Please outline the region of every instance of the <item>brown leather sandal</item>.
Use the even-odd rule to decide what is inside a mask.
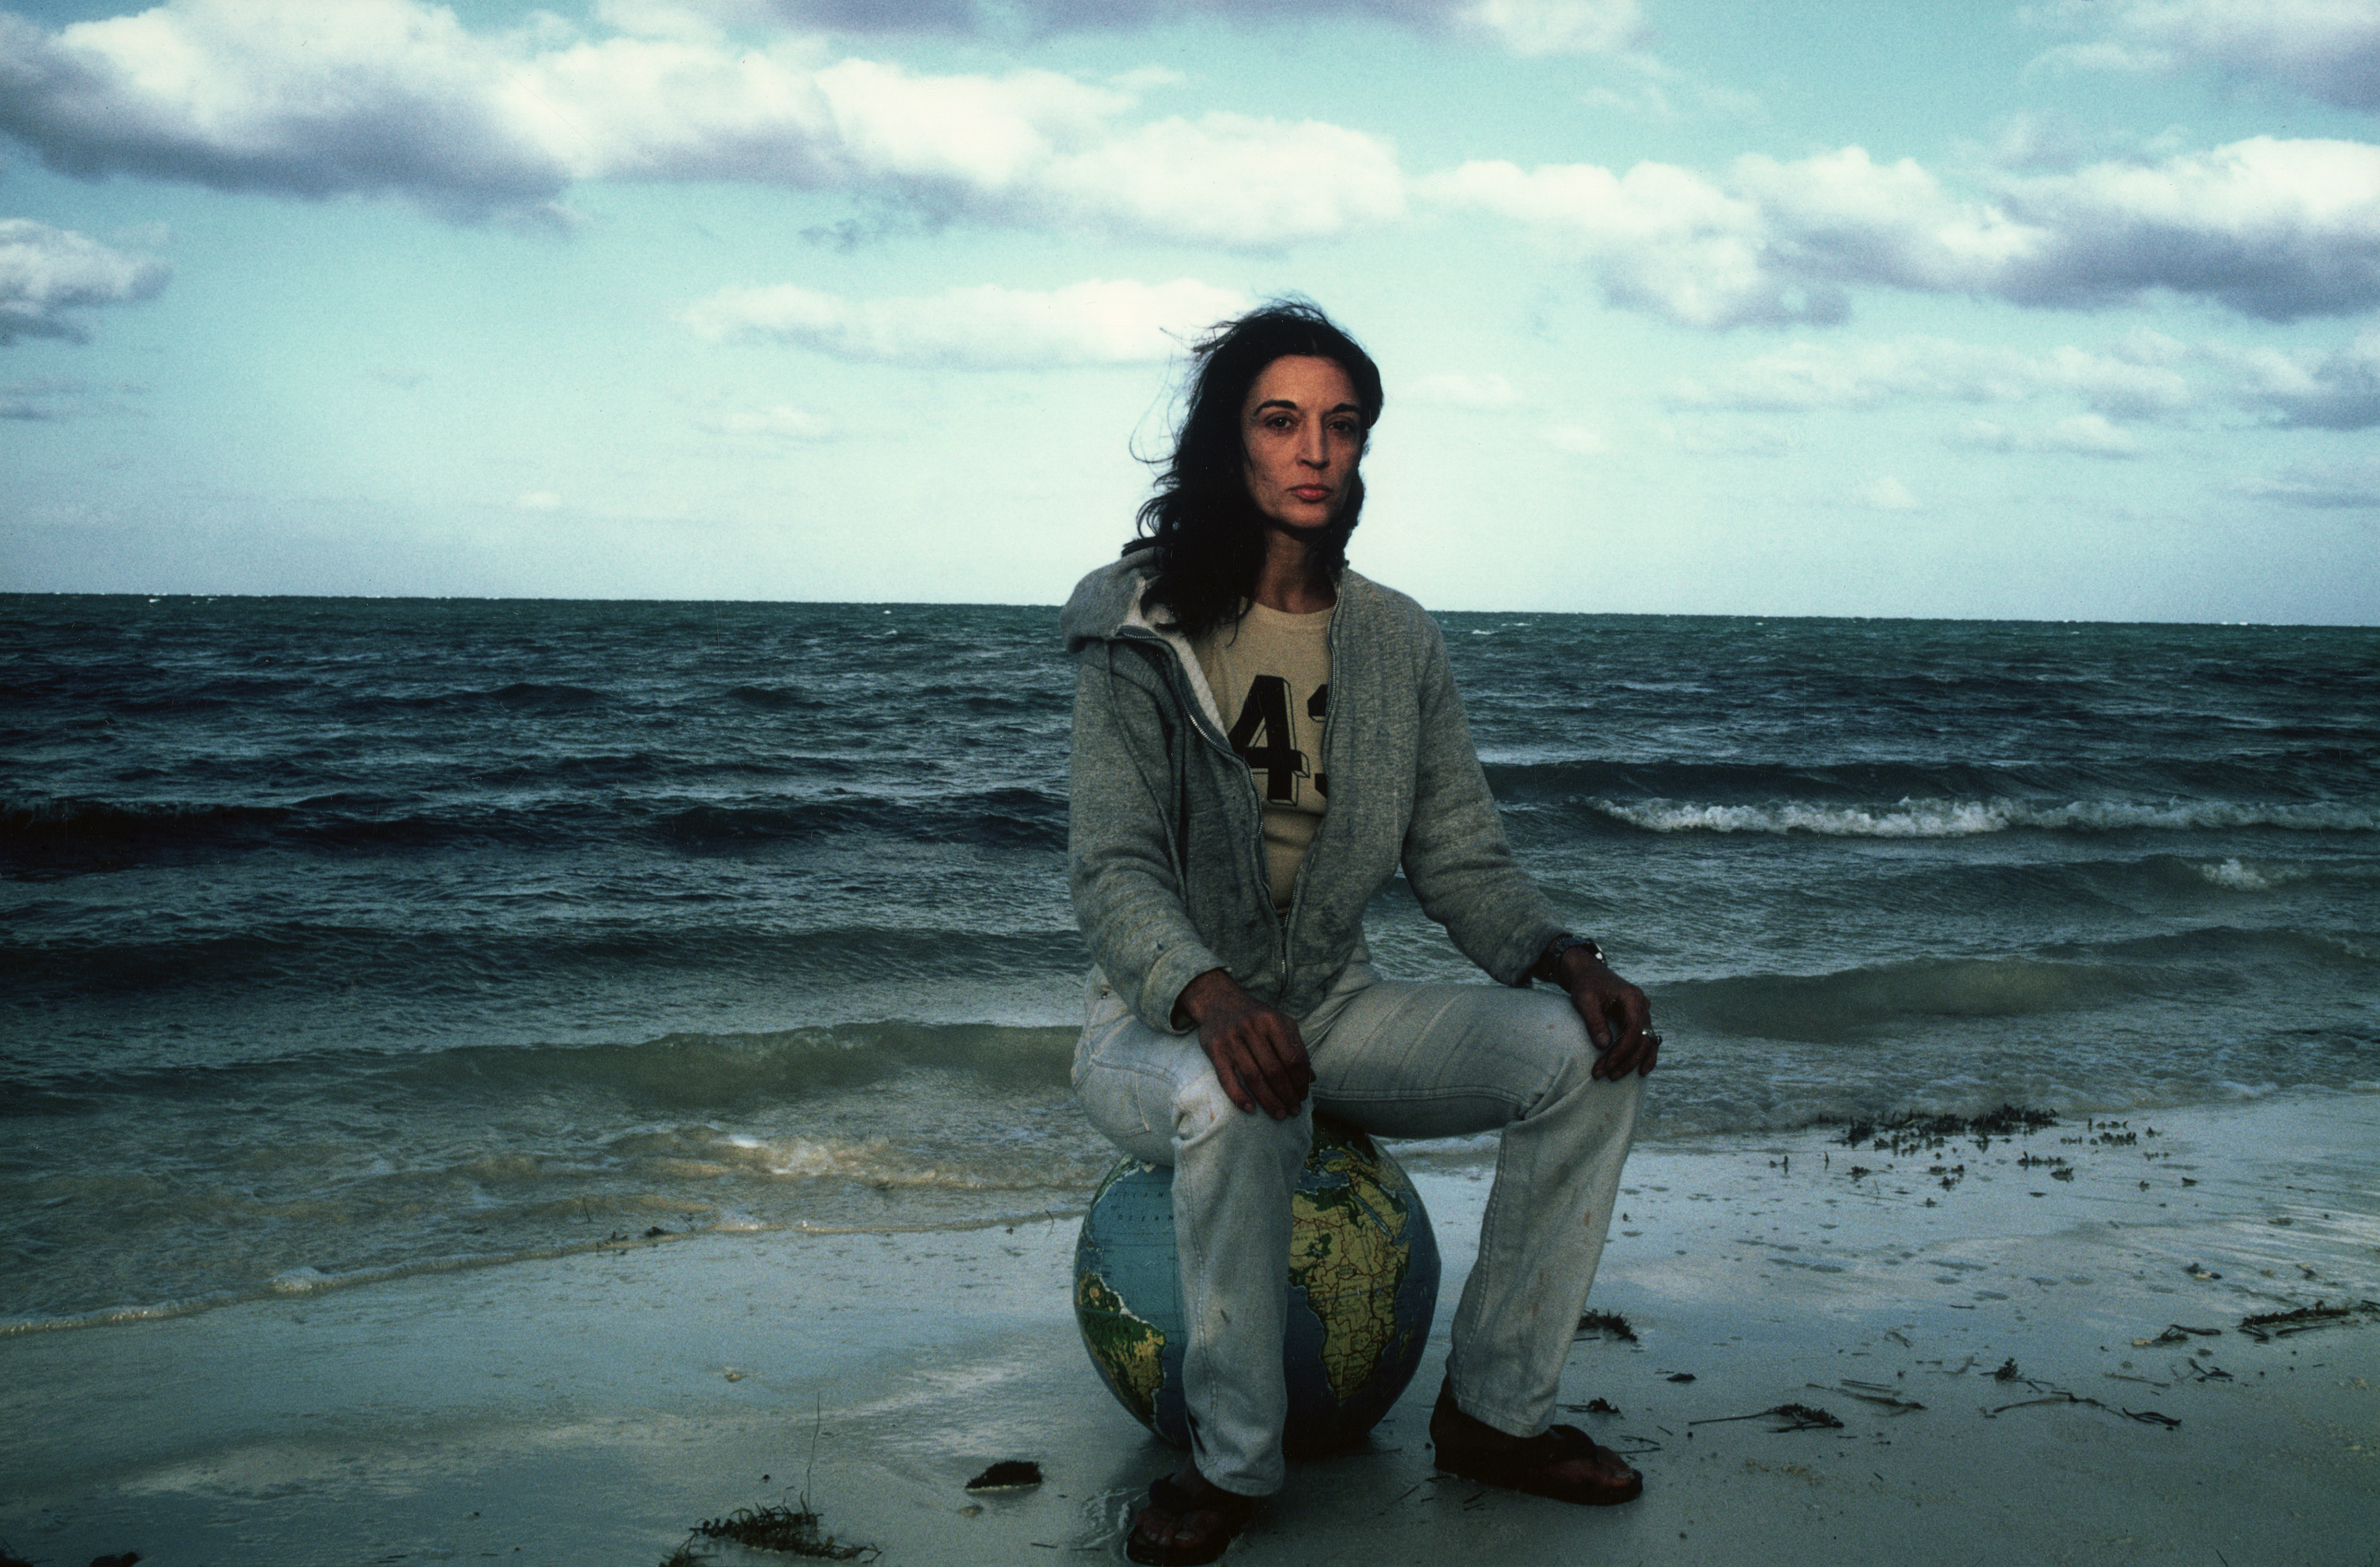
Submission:
[[[1128,1560],[1150,1567],[1196,1567],[1217,1561],[1253,1520],[1262,1499],[1232,1493],[1203,1480],[1204,1492],[1193,1492],[1167,1475],[1150,1483],[1148,1506],[1136,1515],[1124,1543]],[[1149,1539],[1143,1527],[1153,1520],[1172,1525],[1162,1541]]]
[[[1499,1430],[1462,1412],[1448,1390],[1442,1390],[1429,1423],[1438,1468],[1490,1485],[1581,1505],[1614,1505],[1634,1500],[1644,1489],[1643,1477],[1612,1450],[1597,1445],[1579,1428],[1559,1424],[1533,1437],[1519,1438]]]

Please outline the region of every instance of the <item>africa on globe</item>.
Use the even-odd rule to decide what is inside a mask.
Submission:
[[[1317,1115],[1312,1145],[1293,1199],[1292,1242],[1288,1258],[1289,1308],[1283,1350],[1290,1408],[1282,1446],[1292,1455],[1320,1452],[1354,1443],[1377,1424],[1410,1382],[1426,1348],[1439,1284],[1439,1259],[1427,1210],[1402,1168],[1361,1131]],[[1126,1156],[1099,1183],[1082,1227],[1075,1255],[1074,1306],[1086,1347],[1105,1383],[1125,1408],[1158,1436],[1179,1448],[1190,1446],[1182,1368],[1187,1341],[1173,1233],[1171,1169]]]

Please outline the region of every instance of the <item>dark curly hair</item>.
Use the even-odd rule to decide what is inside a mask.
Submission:
[[[1238,618],[1255,587],[1265,558],[1267,520],[1247,491],[1241,414],[1249,390],[1268,365],[1285,355],[1330,358],[1343,369],[1355,391],[1366,440],[1384,405],[1379,370],[1367,354],[1317,307],[1303,301],[1283,299],[1214,328],[1194,346],[1191,393],[1171,458],[1159,475],[1157,491],[1138,511],[1139,536],[1123,550],[1159,549],[1159,570],[1143,595],[1144,605],[1166,611],[1173,626],[1191,636]],[[1342,508],[1314,546],[1318,565],[1335,581],[1345,563],[1345,545],[1358,521],[1364,495],[1359,476],[1351,476]]]

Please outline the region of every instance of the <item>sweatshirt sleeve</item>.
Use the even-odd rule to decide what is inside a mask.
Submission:
[[[1109,982],[1149,1027],[1176,1033],[1174,1002],[1192,978],[1226,964],[1199,939],[1184,906],[1176,835],[1176,790],[1168,747],[1186,742],[1168,712],[1161,674],[1146,659],[1104,641],[1086,645],[1079,657],[1070,765],[1069,881],[1080,930]]]
[[[1414,812],[1401,852],[1406,877],[1425,912],[1446,929],[1458,948],[1500,982],[1521,985],[1548,942],[1564,929],[1551,905],[1513,858],[1473,742],[1440,633],[1427,619],[1419,672],[1420,720]]]

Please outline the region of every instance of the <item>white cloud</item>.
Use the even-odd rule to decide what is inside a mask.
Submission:
[[[122,254],[79,233],[25,219],[0,219],[0,344],[11,344],[19,336],[87,341],[89,329],[67,312],[148,298],[162,289],[171,273],[161,260]]]
[[[1546,433],[1546,440],[1555,450],[1575,456],[1601,456],[1611,451],[1611,442],[1604,433],[1595,428],[1576,423],[1564,423],[1549,428]]]
[[[1920,503],[1902,480],[1896,476],[1882,476],[1861,488],[1856,498],[1860,503],[1873,510],[1890,512],[1909,512],[1920,509]]]
[[[1454,26],[1497,40],[1519,54],[1535,55],[1556,54],[1618,54],[1636,48],[1647,34],[1636,0],[1457,0],[1453,5],[1421,2],[1380,8],[1423,13],[1443,11]]]
[[[737,436],[762,436],[783,440],[810,440],[823,439],[832,433],[832,426],[825,418],[783,404],[763,410],[729,412],[701,420],[702,428],[714,432]]]
[[[2038,429],[2020,429],[1980,419],[1966,421],[1949,437],[1955,444],[1997,452],[2057,452],[2116,459],[2137,457],[2139,447],[2131,434],[2094,413],[2066,417]]]
[[[957,220],[1253,250],[1330,238],[1402,220],[1411,189],[1451,212],[1494,211],[1543,233],[1592,271],[1613,304],[1701,327],[1842,319],[1853,285],[1997,297],[2032,306],[2095,308],[2168,290],[2275,320],[2380,306],[2380,148],[2357,141],[2256,138],[2204,151],[2108,161],[1960,192],[1909,158],[1881,163],[1855,146],[1790,161],[1747,155],[1718,175],[1650,162],[1628,169],[1479,162],[1410,182],[1384,140],[1342,125],[1224,114],[1141,119],[1134,90],[1041,70],[936,76],[862,58],[831,59],[814,39],[782,35],[761,47],[735,46],[710,22],[753,23],[757,0],[722,7],[616,0],[606,15],[629,30],[592,39],[542,11],[516,30],[476,32],[424,0],[181,0],[143,12],[49,30],[0,12],[0,129],[65,173],[94,178],[115,173],[305,197],[397,196],[450,217],[565,218],[560,201],[575,180],[733,181],[856,193],[929,223]],[[1257,10],[1252,0],[816,0],[777,13],[845,28],[1053,29]],[[1488,30],[1513,49],[1622,50],[1642,28],[1634,0],[1338,0],[1340,10],[1433,29]]]
[[[303,196],[400,192],[453,213],[535,207],[560,192],[562,171],[517,119],[509,48],[468,36],[451,12],[402,0],[345,0],[334,6],[296,0],[190,0],[185,4],[66,27],[52,36],[16,16],[0,14],[0,127],[28,145],[55,169],[90,178],[115,172]]]
[[[2105,163],[2065,175],[2019,180],[2003,191],[2014,212],[2044,236],[2041,243],[1989,280],[1988,291],[2024,304],[2094,306],[2120,303],[2155,287],[2213,298],[2238,311],[2271,319],[2363,310],[2380,302],[2380,147],[2360,142],[2259,137],[2153,164]]]
[[[961,287],[927,298],[854,300],[790,285],[723,290],[680,313],[686,325],[712,341],[769,339],[805,346],[847,359],[980,368],[1034,368],[1165,360],[1206,327],[1250,307],[1245,296],[1186,279],[1160,285],[1092,280],[1045,292],[983,286]]]
[[[521,493],[516,497],[512,504],[518,510],[532,512],[545,512],[558,510],[563,504],[562,496],[552,491],[539,490]]]
[[[1755,203],[1723,191],[1699,175],[1674,165],[1642,162],[1621,175],[1594,164],[1544,165],[1529,172],[1503,161],[1475,161],[1415,184],[1422,195],[1451,210],[1491,211],[1541,230],[1571,248],[1596,271],[1613,303],[1648,310],[1683,324],[1714,327],[1806,314],[1785,297],[1789,281],[1766,266],[1764,218]]]
[[[2234,486],[2240,493],[2281,503],[2318,509],[2380,511],[2380,460],[2368,459],[2358,462],[2305,465],[2285,472],[2249,478]]]
[[[2192,66],[2210,66],[2234,79],[2277,81],[2313,97],[2351,108],[2380,110],[2380,8],[2367,0],[2121,0],[2119,4],[2067,2],[2050,14],[2055,21],[2107,30],[2099,41],[2053,49],[2044,62],[2088,69],[2168,72]]]
[[[1086,140],[1084,146],[1054,154],[1012,199],[994,199],[1024,214],[1072,226],[1233,247],[1268,247],[1295,241],[1323,239],[1396,220],[1404,213],[1403,177],[1389,148],[1373,138],[1323,122],[1270,120],[1218,113],[1191,121],[1176,117]]]
[[[2122,303],[2160,289],[2211,298],[2244,313],[2274,319],[2363,310],[2380,303],[2380,148],[2358,142],[2258,138],[2155,163],[2103,163],[2065,174],[2005,179],[1989,200],[1954,196],[1912,159],[1880,165],[1857,146],[1788,163],[1755,154],[1737,160],[1724,182],[1673,165],[1642,163],[1620,175],[1595,164],[1547,165],[1526,171],[1506,162],[1475,162],[1415,183],[1423,197],[1447,209],[1495,212],[1542,231],[1596,273],[1610,301],[1702,327],[1841,318],[1848,284],[1995,296],[2025,305],[2091,307]]]
[[[2380,331],[2374,329],[2325,356],[2269,349],[2221,351],[2221,356],[2240,377],[2236,395],[2241,404],[2271,412],[2282,424],[2344,430],[2365,429],[2380,425]]]
[[[409,0],[184,0],[179,4],[50,32],[0,13],[0,127],[60,171],[90,178],[117,172],[298,196],[396,195],[451,217],[559,216],[555,204],[573,179],[725,180],[866,192],[943,217],[1088,229],[1149,238],[1262,248],[1333,235],[1402,214],[1402,179],[1391,151],[1376,139],[1334,125],[1220,115],[1129,124],[1133,94],[1047,71],[932,76],[858,58],[829,63],[803,39],[745,50],[639,10],[643,33],[581,40],[551,16],[518,32],[469,34],[449,11]]]
[[[1659,124],[1673,123],[1682,117],[1660,85],[1654,81],[1642,81],[1627,90],[1600,85],[1589,88],[1581,94],[1581,102],[1592,107],[1612,110],[1634,121]]]
[[[767,18],[789,26],[856,33],[936,32],[1001,36],[1140,28],[1202,16],[1264,26],[1292,16],[1306,18],[1334,16],[1372,18],[1431,32],[1475,36],[1524,54],[1620,53],[1634,49],[1646,34],[1637,0],[1307,0],[1287,7],[1273,0],[687,0],[676,6],[655,0],[605,0],[605,12],[650,30],[685,33],[693,25],[748,25]]]
[[[2181,345],[2147,332],[2100,354],[2068,345],[2039,354],[1922,337],[1868,343],[1801,342],[1737,364],[1712,377],[1681,382],[1669,392],[1673,404],[1774,412],[1868,407],[1913,400],[1974,403],[2016,403],[2048,394],[2073,395],[2096,414],[2135,418],[2167,416],[2190,408],[2198,397],[2193,386],[2169,361]]]
[[[2329,352],[2188,344],[2143,329],[2095,350],[2066,345],[2037,354],[1917,336],[1885,342],[1800,342],[1670,386],[1665,399],[1676,407],[1774,412],[1869,408],[1913,401],[2010,404],[2063,396],[2082,403],[2095,420],[2171,420],[2225,404],[2251,409],[2280,426],[2356,431],[2380,426],[2380,330],[2370,330]],[[2029,443],[2025,450],[2084,450],[2110,445],[2077,424],[2065,446]],[[1998,441],[1977,433],[2004,427],[1977,421],[1963,426],[1969,444]]]
[[[1968,402],[2018,401],[2031,394],[2038,383],[2037,366],[2025,356],[2011,350],[1976,347],[1938,339],[1912,338],[1888,343],[1817,343],[1803,341],[1738,364],[1708,379],[1681,381],[1670,391],[1670,401],[1680,405],[1780,412],[1832,407],[1868,407],[1912,397]]]
[[[1512,408],[1522,403],[1521,395],[1507,378],[1500,374],[1444,373],[1424,377],[1396,389],[1396,400],[1402,403],[1478,411],[1493,411]]]
[[[2109,458],[2127,458],[2138,455],[2138,444],[2131,433],[2114,425],[2098,414],[2081,414],[2057,420],[2034,437],[2041,450]]]

